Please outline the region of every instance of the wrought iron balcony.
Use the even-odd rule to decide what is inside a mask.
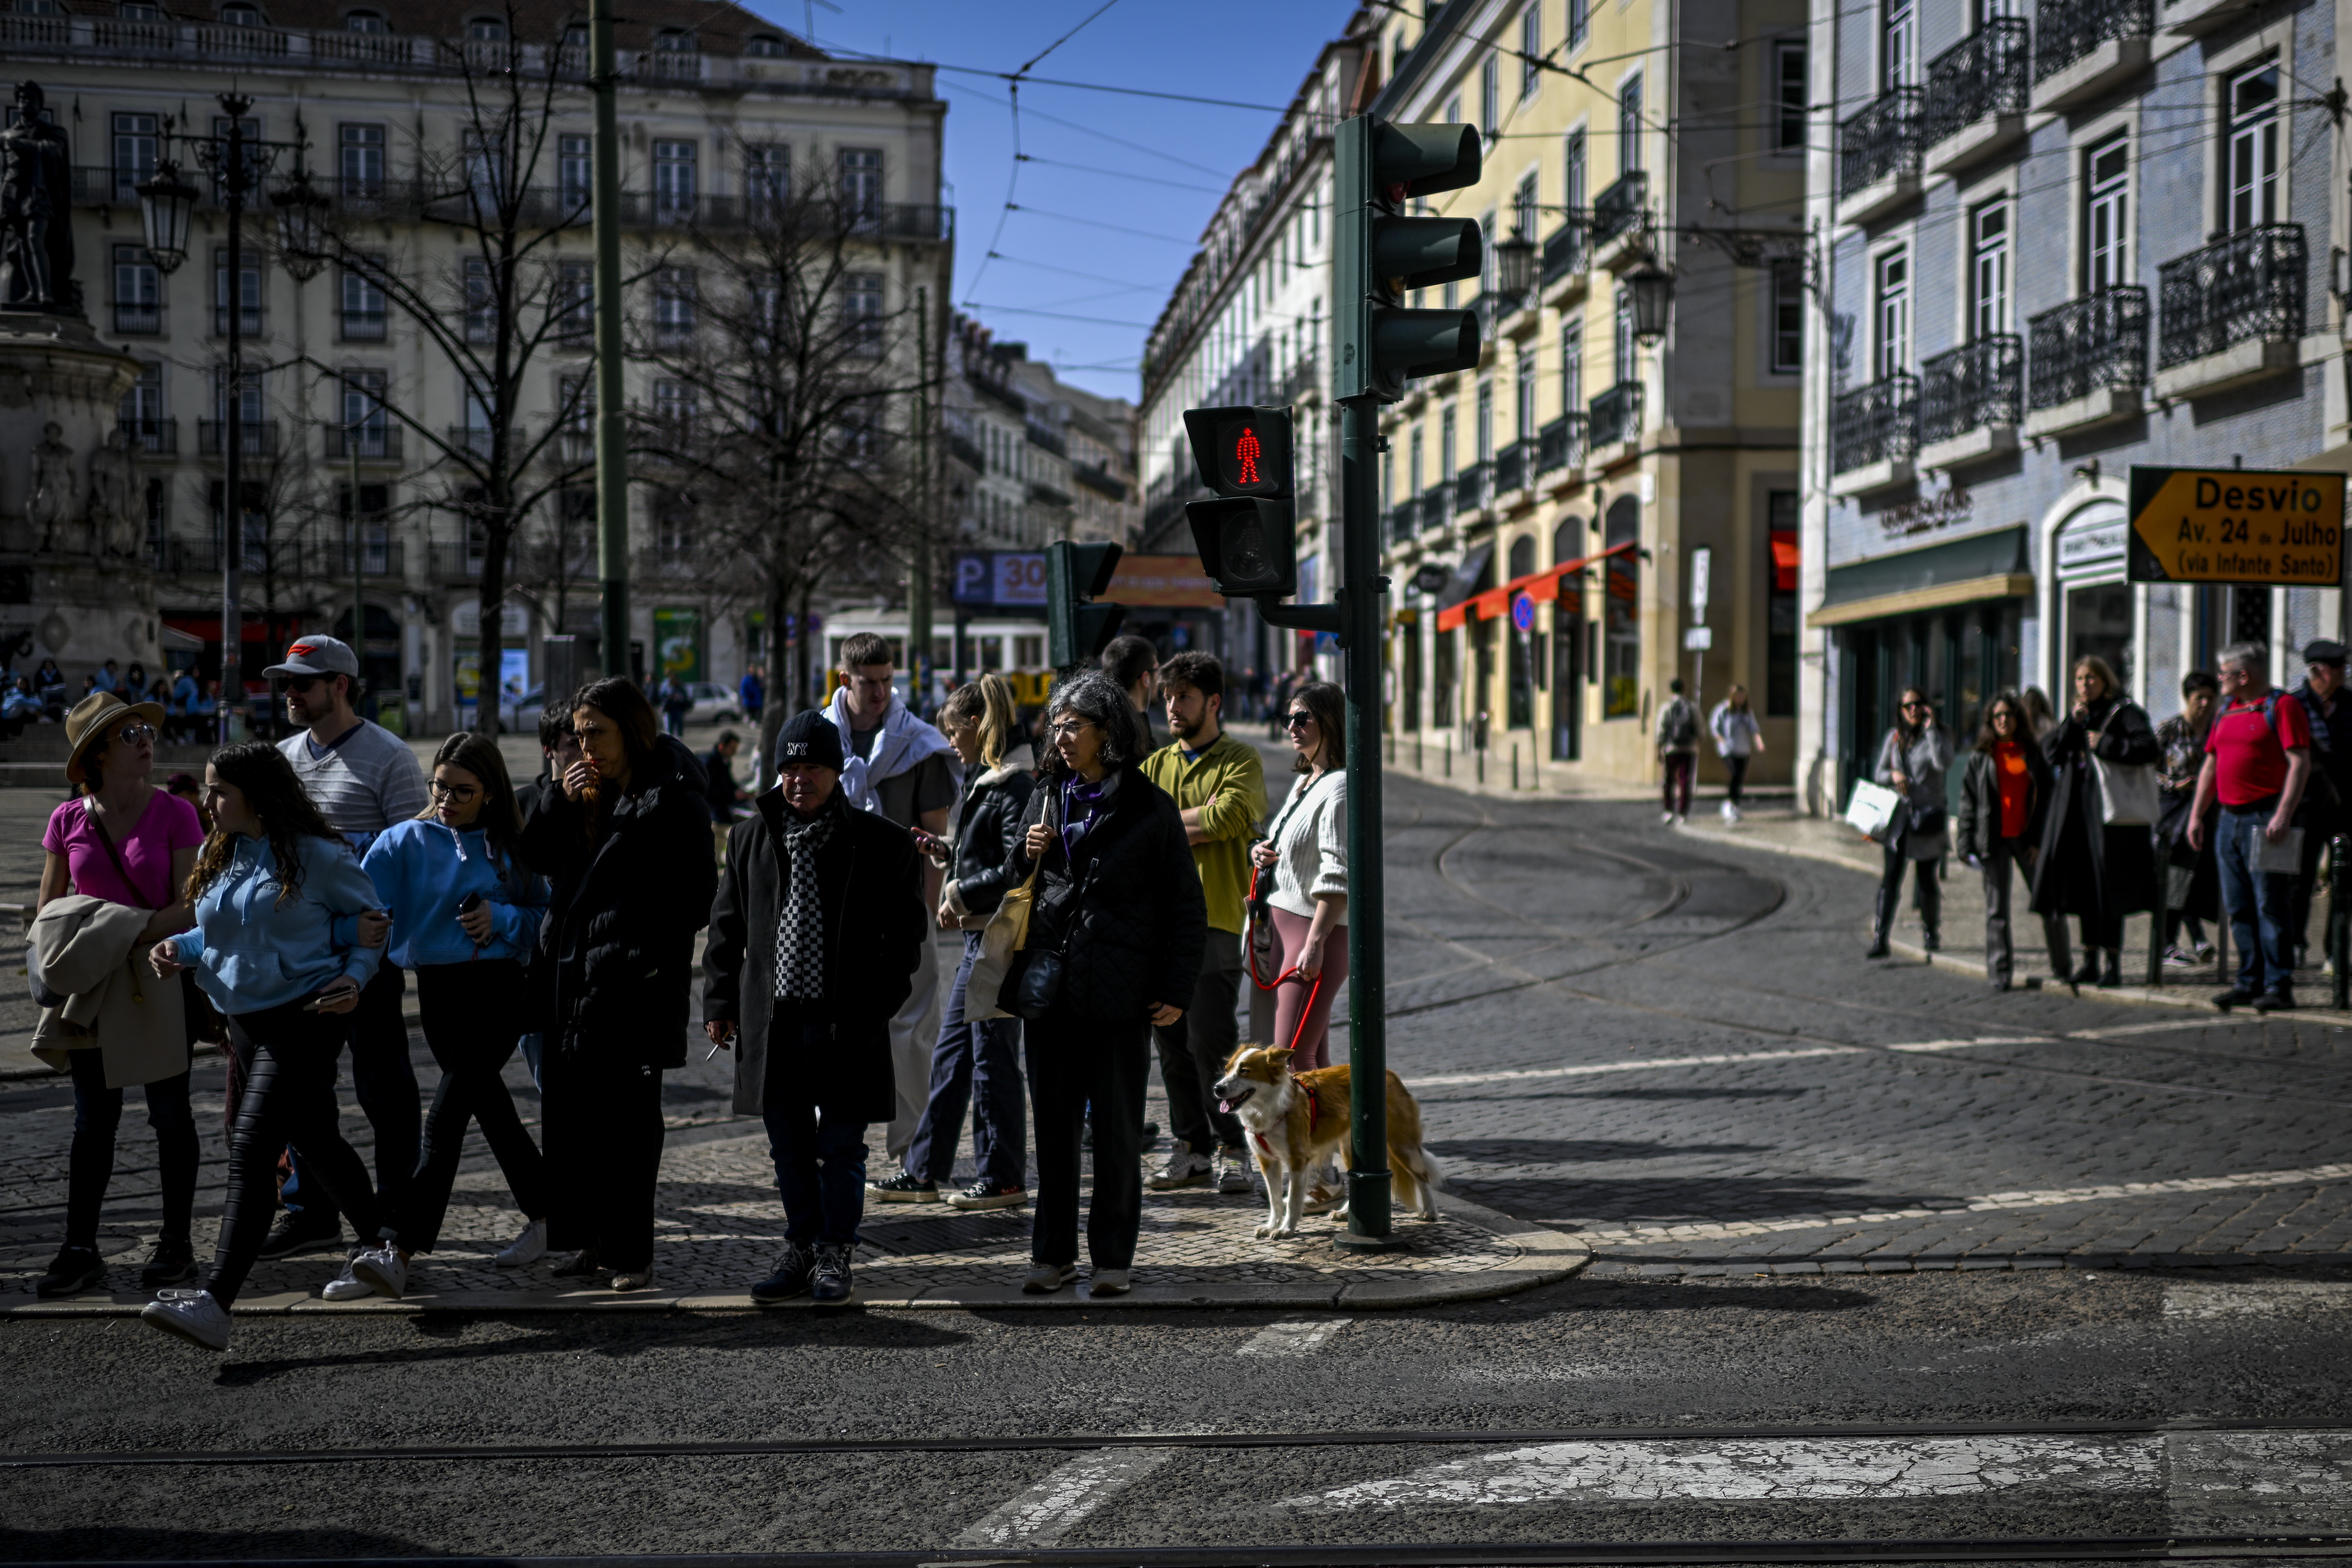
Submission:
[[[387,334],[387,312],[383,309],[366,310],[346,308],[340,311],[340,336],[343,342],[383,342]]]
[[[1907,373],[1899,374],[1836,396],[1832,405],[1832,452],[1833,472],[1843,474],[1886,461],[1907,458],[1916,454],[1918,432],[1918,380]]]
[[[1528,463],[1531,443],[1518,441],[1503,447],[1496,455],[1494,467],[1495,489],[1498,495],[1524,489],[1528,480]]]
[[[1591,447],[1596,448],[1638,439],[1641,423],[1642,388],[1639,383],[1622,383],[1608,389],[1590,401],[1588,428]]]
[[[2159,267],[2159,331],[2157,363],[2159,371],[2217,353],[2239,342],[2255,339],[2291,341],[2304,334],[2308,266],[2304,229],[2299,224],[2272,224],[2242,231]]]
[[[1456,474],[1454,483],[1454,510],[1457,515],[1475,511],[1486,506],[1490,499],[1488,486],[1491,474],[1490,465],[1485,461],[1465,466]]]
[[[331,458],[348,459],[355,456],[362,460],[399,460],[403,455],[403,427],[386,423],[379,426],[362,425],[355,431],[345,426],[331,426],[326,429],[326,456]]]
[[[1990,17],[1979,30],[1938,56],[1927,68],[1922,111],[1922,142],[1931,146],[1988,116],[2025,113],[2028,104],[2029,34],[2027,22],[2021,16]]]
[[[1391,546],[1400,546],[1410,542],[1417,531],[1415,507],[1410,499],[1389,510],[1384,514],[1385,531],[1384,536]]]
[[[1501,321],[1517,310],[1526,301],[1526,296],[1483,289],[1471,302],[1469,308],[1478,314],[1482,344],[1492,345],[1496,340]]]
[[[2037,46],[2033,59],[2034,81],[2046,80],[2106,41],[2147,36],[2153,30],[2155,0],[2040,0],[2036,18]]]
[[[116,301],[112,308],[114,332],[123,335],[157,335],[163,331],[164,309],[160,303],[149,301]]]
[[[1918,173],[1923,148],[1921,110],[1926,89],[1915,85],[1894,88],[1840,126],[1839,196],[1847,197],[1890,175]]]
[[[176,420],[169,418],[133,418],[119,419],[118,427],[130,433],[142,450],[151,455],[174,456],[178,449]]]
[[[483,554],[479,544],[447,542],[434,542],[429,545],[428,564],[432,577],[441,580],[464,580],[479,578],[483,568]]]
[[[2074,402],[2101,388],[2139,388],[2147,376],[2147,291],[2142,285],[2119,286],[2068,303],[2032,318],[2028,323],[2028,407],[2039,410]]]
[[[362,538],[355,552],[348,539],[320,541],[312,569],[326,578],[348,579],[353,576],[404,576],[404,553],[403,541]],[[339,524],[347,530],[350,524],[346,515]]]
[[[1540,284],[1548,287],[1562,279],[1587,269],[1589,247],[1586,225],[1572,218],[1557,226],[1543,241],[1540,264]]]
[[[1539,475],[1568,468],[1580,468],[1585,455],[1588,416],[1582,409],[1565,414],[1542,426],[1538,433],[1535,470]]]
[[[1647,176],[1645,171],[1635,170],[1626,173],[1595,199],[1591,217],[1591,242],[1596,248],[1619,237],[1640,229],[1646,217]]]
[[[487,458],[492,454],[493,432],[488,427],[477,426],[450,426],[445,429],[446,443],[453,453],[464,454],[481,458]]]
[[[1276,395],[1286,403],[1295,403],[1302,401],[1321,388],[1319,356],[1311,347],[1292,364],[1280,380]]]
[[[240,317],[238,330],[241,337],[251,338],[264,336],[267,327],[267,311],[263,306],[247,306],[237,312]],[[216,305],[213,311],[213,335],[225,338],[228,335],[231,311],[228,307]]]
[[[242,456],[274,457],[278,450],[278,425],[274,419],[243,420],[241,426],[239,447]],[[199,456],[216,457],[224,454],[227,426],[225,421],[199,419]]]
[[[1923,362],[1920,372],[1919,443],[1931,446],[1990,426],[2018,426],[2022,416],[2024,345],[2015,334],[2000,334],[1981,339]]]

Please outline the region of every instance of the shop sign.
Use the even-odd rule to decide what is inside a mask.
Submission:
[[[702,634],[703,619],[700,608],[693,606],[656,606],[652,613],[656,664],[653,674],[656,680],[672,676],[688,682],[703,679]]]
[[[2347,475],[2283,470],[2171,468],[2133,466],[2129,489],[2129,579],[2136,582],[2179,582],[2292,586],[2338,585],[2342,581]]]
[[[2073,575],[2126,554],[2128,530],[2123,521],[2116,520],[2087,526],[2074,526],[2060,534],[2057,549],[2059,572],[2063,575]]]
[[[1968,523],[1972,516],[1972,495],[1965,486],[1955,484],[1939,492],[1886,509],[1876,514],[1883,531],[1889,538],[1904,538]]]

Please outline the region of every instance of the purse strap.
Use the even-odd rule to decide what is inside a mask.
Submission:
[[[118,875],[142,909],[157,910],[165,906],[148,903],[128,870],[126,863],[114,839],[96,813],[89,796],[83,796],[83,813],[85,819],[103,846]]]

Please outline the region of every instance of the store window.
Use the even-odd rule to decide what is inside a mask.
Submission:
[[[1641,710],[1640,670],[1641,645],[1640,611],[1639,502],[1631,495],[1618,497],[1606,514],[1604,547],[1634,546],[1609,557],[1604,576],[1602,674],[1604,719],[1637,718]]]

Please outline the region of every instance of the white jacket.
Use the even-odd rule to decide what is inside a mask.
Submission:
[[[1274,907],[1302,917],[1313,917],[1317,895],[1347,895],[1346,779],[1344,769],[1332,768],[1318,778],[1299,774],[1283,808],[1276,813],[1271,832],[1277,853],[1270,900]]]
[[[152,911],[81,894],[52,899],[36,916],[29,935],[27,971],[36,1001],[44,1005],[30,1045],[34,1055],[55,1069],[65,1070],[72,1049],[100,1048],[109,1089],[142,1085],[185,1073],[189,1067],[182,984],[177,978],[159,979],[146,963],[149,944],[142,939]]]

